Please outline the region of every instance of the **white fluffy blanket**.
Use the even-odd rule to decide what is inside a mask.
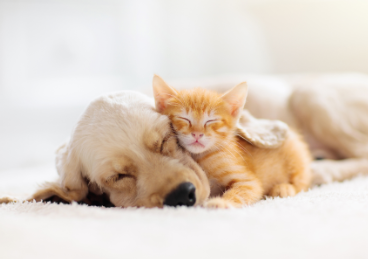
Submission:
[[[50,259],[93,258],[186,258],[341,258],[368,258],[368,177],[359,177],[347,182],[331,184],[316,188],[291,198],[264,200],[245,209],[223,210],[207,210],[200,208],[130,209],[90,207],[76,204],[68,205],[33,203],[20,203],[0,205],[0,258],[46,258]],[[53,178],[53,165],[14,171],[0,172],[0,197],[7,195],[22,198],[30,194],[36,188],[36,184]]]

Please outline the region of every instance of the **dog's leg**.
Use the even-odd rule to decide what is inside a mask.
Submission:
[[[312,185],[317,185],[329,183],[335,181],[341,181],[345,180],[350,179],[358,175],[368,175],[368,159],[360,159],[356,159],[334,160],[319,160],[311,162],[312,174]]]

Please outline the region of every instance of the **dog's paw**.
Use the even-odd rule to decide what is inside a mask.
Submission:
[[[296,193],[296,191],[293,185],[285,183],[286,184],[280,184],[276,185],[271,189],[270,196],[275,197],[281,197],[281,198],[290,196],[294,196]]]
[[[5,198],[0,198],[0,204],[6,204],[14,202],[18,202],[18,200],[9,198],[10,197],[3,197]]]
[[[212,209],[228,209],[233,208],[235,207],[233,203],[229,201],[222,198],[218,198],[212,198],[205,202],[204,207]]]

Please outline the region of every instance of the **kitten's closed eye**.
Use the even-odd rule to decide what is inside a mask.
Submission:
[[[207,126],[211,124],[219,121],[219,119],[210,119],[212,120],[207,120],[204,125],[205,126]]]
[[[188,124],[189,122],[190,127],[192,125],[191,122],[192,121],[188,119],[183,117],[176,117],[179,119],[187,122]]]

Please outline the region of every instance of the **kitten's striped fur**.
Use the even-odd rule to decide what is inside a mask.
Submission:
[[[222,197],[212,198],[207,202],[207,206],[220,208],[239,207],[259,201],[264,195],[285,197],[292,196],[301,191],[307,189],[310,183],[310,172],[309,168],[310,156],[306,145],[295,132],[291,131],[285,141],[280,147],[273,149],[266,149],[257,147],[249,143],[244,139],[236,135],[236,125],[245,102],[247,91],[247,87],[245,83],[240,84],[223,95],[203,89],[197,89],[177,91],[169,86],[159,77],[155,75],[153,84],[157,110],[170,118],[180,144],[188,150],[207,174],[210,180],[215,180],[224,190]]]

